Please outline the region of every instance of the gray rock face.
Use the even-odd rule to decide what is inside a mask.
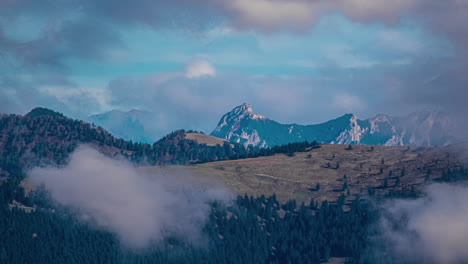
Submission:
[[[320,124],[311,125],[281,124],[266,117],[253,112],[250,104],[242,104],[223,116],[211,135],[229,140],[233,142],[260,147],[272,146],[304,141],[316,141],[320,143],[343,144],[361,144],[394,146],[405,145],[431,146],[451,144],[457,140],[450,134],[451,119],[445,114],[439,112],[427,111],[416,112],[403,117],[391,117],[387,115],[381,114],[369,119],[361,120],[353,114],[346,114],[333,120]]]

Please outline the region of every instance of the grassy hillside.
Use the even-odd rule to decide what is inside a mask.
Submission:
[[[205,144],[209,146],[214,146],[218,145],[223,146],[224,142],[228,142],[227,140],[212,136],[204,134],[198,133],[186,133],[185,139],[190,140],[196,141],[199,144]]]
[[[404,188],[418,187],[425,183],[439,178],[449,168],[458,168],[462,165],[457,161],[458,151],[456,147],[439,147],[435,148],[411,147],[397,147],[354,145],[349,150],[347,145],[322,145],[321,148],[291,156],[280,154],[268,157],[223,161],[187,166],[146,167],[141,169],[151,173],[166,174],[189,173],[198,178],[219,181],[239,194],[257,195],[277,193],[278,199],[284,201],[294,198],[300,201],[304,201],[313,198],[319,200],[336,200],[342,193],[346,195],[348,200],[354,199],[358,194],[363,198],[367,197],[369,188],[373,188],[377,194]],[[316,190],[317,184],[320,184],[320,189]]]

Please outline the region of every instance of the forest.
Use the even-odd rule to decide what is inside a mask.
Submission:
[[[208,146],[185,139],[185,130],[175,131],[152,145],[129,142],[114,137],[101,128],[78,120],[73,120],[46,109],[38,109],[25,116],[12,115],[0,117],[1,153],[0,165],[3,175],[0,179],[0,263],[282,263],[323,263],[332,258],[339,258],[348,263],[403,263],[400,259],[390,253],[383,244],[371,239],[379,236],[378,224],[380,212],[376,205],[391,199],[415,199],[425,194],[413,188],[405,188],[390,191],[382,195],[376,195],[373,189],[368,189],[369,199],[364,200],[357,196],[350,204],[346,204],[343,194],[337,201],[310,202],[298,204],[294,199],[282,204],[275,195],[264,197],[238,196],[231,205],[210,200],[211,213],[203,228],[203,233],[206,243],[199,245],[176,236],[168,237],[145,250],[137,252],[124,248],[115,234],[97,229],[77,219],[72,212],[55,204],[44,190],[39,189],[26,195],[21,183],[24,178],[24,171],[32,166],[52,164],[59,165],[66,163],[68,155],[81,143],[92,143],[101,148],[101,152],[109,156],[122,155],[137,164],[185,164],[217,160],[236,159],[271,155],[282,153],[288,155],[320,147],[316,142],[296,143],[264,149],[250,147],[245,148],[241,145]],[[468,178],[466,168],[448,171],[437,181],[452,182]],[[395,228],[405,224],[405,218],[395,222]]]
[[[204,235],[208,238],[208,244],[202,247],[188,243],[176,237],[166,239],[152,249],[137,253],[121,248],[118,240],[113,234],[94,229],[85,224],[81,223],[65,210],[53,207],[45,194],[37,193],[25,197],[17,179],[11,178],[0,186],[0,263],[7,263],[233,263],[319,263],[333,257],[349,257],[350,263],[369,263],[368,246],[367,236],[378,217],[371,205],[358,199],[353,203],[348,211],[342,209],[343,204],[324,202],[319,205],[313,201],[308,204],[298,204],[293,200],[281,205],[274,195],[269,197],[257,197],[239,196],[232,205],[228,206],[212,201],[210,217],[203,230]],[[14,207],[8,207],[14,200],[25,205],[36,205],[37,209],[30,212]]]
[[[306,204],[298,204],[294,199],[282,204],[274,195],[267,197],[238,196],[232,204],[225,204],[215,201],[210,202],[211,212],[202,232],[207,242],[201,246],[178,237],[169,237],[145,250],[136,252],[122,247],[116,235],[92,227],[76,219],[71,212],[54,204],[48,194],[39,189],[26,196],[20,184],[21,177],[12,177],[0,184],[0,263],[322,263],[333,257],[343,259],[348,263],[420,263],[418,259],[413,262],[405,262],[390,253],[382,241],[376,241],[374,237],[379,237],[378,221],[381,213],[376,205],[392,199],[416,199],[424,194],[410,187],[392,191],[384,195],[372,196],[367,200],[363,200],[358,197],[348,206],[344,206],[344,198],[334,202],[324,201],[320,203],[312,200]],[[403,217],[394,223],[396,230],[405,224],[407,219]],[[30,211],[11,205],[17,203],[35,208]],[[458,177],[467,171],[460,170],[446,173]]]

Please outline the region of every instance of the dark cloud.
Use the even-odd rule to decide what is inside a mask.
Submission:
[[[0,54],[4,58],[9,55],[15,59],[11,65],[15,65],[23,70],[27,69],[31,71],[45,72],[49,71],[66,73],[67,69],[64,61],[69,58],[80,58],[100,60],[106,60],[108,52],[117,46],[121,46],[118,35],[112,26],[95,19],[82,20],[78,21],[70,21],[61,19],[49,20],[42,30],[39,37],[35,39],[25,41],[9,38],[0,32]],[[9,62],[5,60],[1,60],[2,65]]]
[[[62,75],[45,74],[41,75],[20,75],[4,76],[0,77],[0,113],[15,113],[24,114],[30,111],[32,108],[37,106],[50,108],[61,112],[71,117],[84,119],[88,116],[90,111],[99,111],[101,110],[105,95],[101,94],[89,89],[84,89],[77,86]]]
[[[101,60],[109,59],[109,54],[107,51],[111,50],[117,47],[123,47],[117,32],[111,25],[94,18],[90,19],[76,23],[72,22],[64,22],[59,34],[65,48],[69,50],[69,55],[79,58],[85,58]]]
[[[468,44],[468,11],[468,2],[455,0],[445,1],[434,1],[423,1],[414,12],[416,19],[420,19],[436,33],[447,37],[452,41],[455,51],[454,57],[449,60],[444,60],[423,64],[418,73],[414,76],[407,76],[411,87],[407,87],[406,91],[402,91],[402,95],[408,95],[408,102],[425,102],[429,104],[441,107],[445,110],[462,117],[468,112],[468,106],[464,100],[468,95],[468,54],[466,47]]]

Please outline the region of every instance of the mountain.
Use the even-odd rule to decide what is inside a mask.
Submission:
[[[4,115],[0,116],[0,176],[16,175],[21,174],[22,170],[38,165],[52,164],[59,165],[65,163],[69,153],[73,151],[78,144],[88,144],[92,145],[104,153],[111,156],[118,154],[130,155],[133,151],[138,149],[139,145],[115,138],[108,132],[102,128],[93,125],[80,120],[74,120],[52,110],[44,108],[35,108],[30,112],[23,116],[19,115]]]
[[[431,146],[438,145],[447,145],[454,142],[455,138],[450,135],[451,120],[445,113],[426,111],[417,112],[403,117],[391,117],[387,115],[381,114],[369,119],[361,120],[353,114],[346,114],[333,120],[320,124],[311,125],[281,124],[266,117],[253,112],[251,105],[244,103],[223,116],[211,135],[248,146],[266,147],[304,141],[335,144],[360,144],[393,146],[406,145]]]
[[[152,143],[164,135],[156,129],[155,122],[155,114],[150,112],[132,109],[126,112],[117,110],[113,110],[108,112],[91,116],[88,119],[89,122],[104,127],[114,135],[118,137],[136,142]]]
[[[241,144],[229,143],[224,140],[192,131],[178,130],[168,134],[152,144],[127,141],[121,138],[117,138],[101,127],[81,120],[74,120],[52,110],[44,108],[36,108],[25,115],[0,115],[0,180],[6,177],[20,175],[34,166],[51,165],[61,165],[65,164],[70,153],[74,151],[78,145],[83,144],[91,145],[107,156],[114,156],[119,155],[130,160],[138,165],[163,165],[176,164],[181,165],[204,162],[272,155],[278,153],[287,153],[303,151],[317,146],[313,144],[306,144],[300,143],[272,149],[246,148]]]
[[[220,151],[221,146],[209,146],[188,138],[183,130],[173,132],[152,144],[133,143],[116,137],[101,127],[79,120],[74,120],[52,110],[44,108],[36,108],[25,115],[0,115],[0,178],[18,175],[30,168],[35,166],[48,164],[61,165],[67,162],[68,155],[80,144],[89,144],[104,154],[110,156],[120,155],[139,164],[142,163],[150,165],[173,164],[186,164],[190,162],[225,159],[230,155],[239,154],[245,154],[245,149],[240,145],[224,152]]]

